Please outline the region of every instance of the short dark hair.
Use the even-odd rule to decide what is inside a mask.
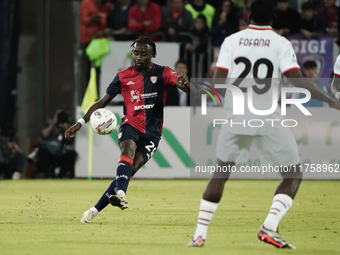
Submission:
[[[187,61],[183,59],[179,59],[175,64],[175,66],[176,68],[178,64],[183,64],[187,66],[188,66]]]
[[[196,19],[202,19],[203,20],[206,25],[207,23],[207,19],[205,15],[201,14],[199,14]]]
[[[309,10],[309,9],[311,10],[315,10],[315,7],[313,3],[309,2],[304,2],[301,7],[302,11]]]
[[[275,12],[275,5],[273,1],[271,0],[255,0],[251,5],[250,10],[251,14],[251,18],[255,23],[262,24],[268,24],[273,20]]]
[[[61,111],[58,115],[58,118],[57,116],[58,123],[67,123],[68,121],[69,116],[68,115],[65,111]]]
[[[307,60],[309,61],[305,61],[303,65],[303,66],[305,69],[309,69],[316,68],[317,67],[317,63],[313,60]]]
[[[155,57],[157,55],[156,50],[156,46],[154,42],[150,39],[150,37],[145,36],[141,36],[135,40],[134,41],[131,45],[130,47],[133,47],[135,43],[139,43],[146,44],[150,45],[152,47],[152,51]]]

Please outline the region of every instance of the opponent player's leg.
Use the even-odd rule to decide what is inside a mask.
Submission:
[[[294,199],[297,192],[301,183],[302,179],[301,164],[297,164],[297,165],[288,167],[286,168],[290,170],[286,172],[284,171],[286,171],[283,167],[281,171],[282,175],[282,180],[278,186],[275,192],[275,195],[280,194],[286,194],[293,199]]]
[[[300,161],[297,146],[295,140],[292,134],[289,130],[280,131],[270,135],[262,140],[260,146],[263,150],[261,152],[275,160],[278,164],[283,166],[281,169],[282,180],[276,189],[272,204],[267,216],[263,224],[260,228],[258,234],[259,239],[271,244],[279,248],[295,248],[293,245],[285,241],[277,232],[278,224],[290,208],[292,206],[293,200],[299,188],[302,178],[302,174],[298,162]]]
[[[222,196],[225,184],[228,179],[230,175],[230,172],[214,172],[213,176],[209,181],[204,191],[202,199],[200,204],[197,225],[195,233],[191,242],[186,246],[191,247],[196,247],[203,246],[204,242],[206,238],[207,232],[210,222],[212,219],[213,215],[217,208],[219,202]],[[220,167],[224,167],[229,168],[236,164],[233,162],[224,162],[218,159],[216,164]]]
[[[196,230],[192,240],[187,246],[192,247],[203,246],[207,233],[208,227],[215,211],[222,196],[225,183],[228,179],[230,175],[230,170],[235,164],[234,160],[238,158],[242,161],[246,160],[248,155],[245,152],[249,151],[253,138],[252,136],[236,135],[230,133],[222,128],[218,138],[217,149],[216,155],[218,159],[217,161],[218,167],[217,169],[226,169],[229,171],[215,171],[213,176],[209,181],[203,194],[200,205]]]

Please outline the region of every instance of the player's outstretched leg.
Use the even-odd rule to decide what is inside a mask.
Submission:
[[[127,208],[126,206],[127,204],[124,190],[123,189],[119,189],[118,183],[118,179],[117,181],[116,194],[114,194],[109,197],[109,201],[113,206],[117,206],[123,210]],[[136,152],[131,169],[131,170],[133,177],[135,173],[145,164],[145,160],[144,159],[140,152]],[[117,176],[118,178],[118,173]],[[126,188],[127,190],[127,185]]]
[[[208,227],[213,215],[217,208],[219,202],[222,196],[225,183],[228,179],[230,174],[229,172],[223,173],[215,172],[213,176],[209,181],[205,190],[203,194],[203,198],[201,200],[198,217],[197,227],[195,233],[191,242],[186,246],[191,247],[199,247],[203,246],[206,238]],[[233,166],[236,164],[233,162],[223,162],[218,159],[218,165],[222,167],[225,166]]]
[[[83,216],[81,220],[81,223],[84,224],[90,223],[94,217],[96,217],[100,211],[104,209],[109,203],[108,198],[109,200],[110,195],[115,194],[116,183],[116,179],[112,181],[108,188],[101,197],[95,205],[95,206],[89,209],[88,211],[84,212]]]
[[[95,206],[89,209],[88,211],[84,212],[81,222],[83,224],[90,223],[94,217],[96,217],[100,211],[104,209],[109,203],[109,197],[116,194],[115,189],[116,191],[116,179],[112,181],[112,182],[104,193],[98,201]],[[143,158],[139,152],[138,151],[135,155],[134,162],[132,166],[132,176],[134,176],[139,169],[145,164],[145,162]],[[130,181],[132,178],[131,176]]]
[[[121,141],[119,145],[120,145],[121,155],[117,167],[116,181],[116,185],[115,194],[109,196],[109,201],[113,206],[117,206],[123,210],[128,208],[128,203],[126,199],[126,193],[131,175],[132,171],[132,167],[137,146],[135,142],[131,139],[126,139],[128,140]]]
[[[80,222],[82,223],[80,224],[86,224],[91,223],[92,219],[98,215],[99,211],[94,207],[91,208],[87,211],[84,212],[82,218]]]
[[[299,171],[296,172],[293,170],[300,169],[298,164],[294,167],[291,167],[289,172],[285,173],[282,170],[282,175],[283,179],[277,188],[272,203],[272,205],[266,218],[263,224],[260,228],[258,232],[258,236],[259,240],[273,245],[278,248],[288,248],[295,249],[295,246],[287,242],[278,234],[277,229],[278,225],[280,221],[292,205],[295,196],[297,192],[301,182],[302,178],[302,173]]]
[[[131,175],[131,170],[133,162],[133,158],[130,157],[126,155],[121,155],[117,168],[116,185],[115,194],[110,195],[109,197],[109,201],[113,206],[117,206],[121,209],[123,210],[128,208],[128,203],[126,200],[126,193],[128,185]]]

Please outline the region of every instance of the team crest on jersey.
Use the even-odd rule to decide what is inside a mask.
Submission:
[[[139,102],[140,101],[139,92],[140,91],[135,90],[131,90],[130,93],[131,97],[130,101],[133,102],[136,100],[136,102]]]
[[[158,78],[157,76],[151,76],[150,79],[153,84],[155,84],[157,82]]]

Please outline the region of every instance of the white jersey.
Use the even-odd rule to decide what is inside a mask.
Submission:
[[[335,63],[334,68],[334,75],[340,76],[340,55],[338,55],[338,56]]]
[[[333,81],[331,85],[331,90],[335,97],[339,100],[340,100],[340,93],[338,85],[336,87],[335,82],[333,78]],[[334,75],[336,76],[340,76],[340,55],[338,55],[338,56],[335,63],[334,68]]]
[[[261,26],[249,25],[247,29],[234,34],[226,38],[221,46],[221,48],[216,65],[218,69],[228,70],[228,84],[232,84],[237,86],[244,92],[248,91],[252,91],[253,105],[256,110],[266,110],[271,108],[272,104],[273,92],[279,93],[279,80],[282,74],[294,69],[300,69],[296,57],[295,53],[291,44],[287,39],[275,33],[270,26]],[[225,107],[232,110],[232,99],[231,92],[227,90],[225,97]],[[247,93],[244,93],[245,101],[247,101]]]

